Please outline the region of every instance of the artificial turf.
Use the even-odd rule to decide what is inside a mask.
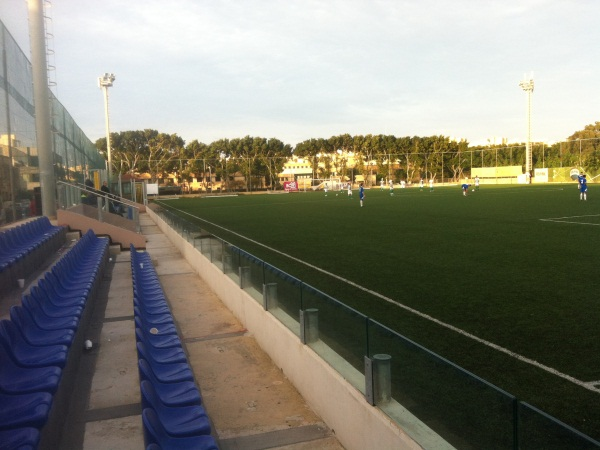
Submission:
[[[600,310],[598,306],[599,280],[594,259],[600,250],[600,210],[595,187],[590,185],[587,201],[580,201],[575,183],[560,185],[486,186],[464,197],[459,186],[424,188],[395,189],[393,196],[378,187],[367,191],[364,207],[360,208],[356,190],[351,200],[345,192],[303,192],[277,195],[257,194],[215,198],[184,198],[159,202],[224,239],[321,290],[374,319],[596,439],[600,439],[600,393],[585,388],[467,338],[299,262],[304,261],[499,346],[582,381],[600,383]]]

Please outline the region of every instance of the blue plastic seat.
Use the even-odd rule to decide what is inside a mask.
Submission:
[[[39,328],[50,331],[54,330],[71,329],[75,331],[77,330],[79,323],[79,317],[51,317],[45,314],[40,305],[33,302],[24,301],[20,307],[23,311],[28,320],[32,320]],[[20,306],[14,306],[10,308],[17,308]]]
[[[149,284],[147,285],[141,284],[141,288],[149,287],[156,288],[157,286],[160,287],[160,280],[156,271],[151,261],[145,261],[138,264],[136,263],[132,264],[132,271],[133,277],[137,280],[135,281],[146,282]],[[140,266],[144,265],[143,270]]]
[[[144,342],[148,346],[160,349],[161,348],[167,348],[178,347],[182,348],[182,344],[180,340],[178,335],[174,334],[158,334],[145,331],[140,328],[136,327],[135,331],[136,335],[136,342]]]
[[[157,274],[151,259],[148,255],[148,257],[139,258],[136,260],[132,260],[132,272],[133,276],[137,279],[143,279],[149,281],[155,280],[153,281],[159,282],[159,278]]]
[[[163,304],[168,305],[164,291],[160,288],[153,290],[148,290],[140,289],[139,284],[143,284],[143,282],[137,281],[137,285],[134,281],[133,290],[134,298],[143,303],[146,302],[156,304]]]
[[[164,294],[164,290],[153,268],[154,276],[148,276],[135,274],[135,270],[132,275],[134,290],[135,292],[141,295],[157,295]]]
[[[87,292],[91,291],[93,287],[92,276],[87,271],[83,271],[81,267],[77,271],[77,267],[67,267],[67,264],[70,258],[62,259],[52,267],[51,271],[46,274],[46,276],[54,276],[58,282],[59,286],[68,291],[78,291]]]
[[[154,300],[140,299],[134,295],[134,306],[144,313],[154,315],[161,315],[165,314],[172,315],[171,311],[166,301]]]
[[[146,380],[141,382],[140,387],[142,398],[142,408],[152,408],[156,413],[161,423],[165,430],[170,436],[181,437],[199,435],[209,435],[211,431],[210,421],[202,405],[169,407],[163,404],[150,382]]]
[[[147,324],[149,324],[153,326],[158,325],[174,324],[174,320],[172,314],[150,314],[143,311],[139,308],[134,306],[134,315],[141,317],[145,320]]]
[[[134,315],[135,326],[147,331],[154,330],[159,334],[163,335],[170,334],[178,334],[176,326],[173,322],[158,324],[149,322],[144,315]]]
[[[5,350],[4,346],[0,345],[0,392],[8,394],[20,394],[36,392],[48,392],[54,394],[58,387],[62,372],[60,368],[56,366],[49,366],[33,368],[25,368],[17,366],[12,360]]]
[[[45,279],[54,284],[55,290],[62,295],[69,296],[75,296],[73,295],[82,296],[88,298],[92,290],[91,283],[86,283],[83,285],[70,284],[68,281],[64,280],[61,281],[61,277],[53,271],[45,273]]]
[[[136,292],[142,295],[153,295],[164,294],[160,280],[155,276],[142,276],[138,275],[134,277],[135,283],[135,288]]]
[[[37,286],[31,286],[30,295],[34,295],[41,299],[45,299],[57,306],[67,305],[65,306],[79,306],[84,307],[87,302],[87,297],[79,292],[71,293],[57,290],[55,284],[45,277],[38,280]]]
[[[140,359],[138,363],[140,381],[148,380],[153,386],[157,394],[163,403],[168,406],[182,406],[201,405],[202,401],[200,393],[194,382],[190,381],[185,381],[169,383],[163,383],[158,380],[154,374],[151,367],[146,360]]]
[[[27,254],[27,250],[22,250],[14,246],[11,241],[9,234],[10,230],[0,233],[0,262],[7,265],[12,264]]]
[[[66,364],[68,355],[68,347],[64,345],[35,346],[28,343],[13,322],[3,319],[0,323],[0,345],[4,345],[6,351],[16,364],[23,367],[33,367],[56,366],[64,368]]]
[[[151,408],[147,408],[142,411],[142,418],[144,429],[144,437],[146,446],[153,444],[157,445],[163,450],[179,450],[183,449],[206,450],[219,450],[213,437],[209,435],[202,435],[190,437],[173,437],[167,434],[158,417],[155,411]]]
[[[40,439],[40,434],[38,430],[34,428],[29,427],[25,428],[19,428],[0,431],[0,450],[37,450]]]
[[[142,342],[137,342],[136,345],[139,357],[148,360],[153,360],[153,361],[161,364],[182,363],[187,363],[187,358],[182,348],[181,347],[159,348],[155,348],[151,346],[147,346]]]
[[[22,427],[33,427],[39,429],[44,426],[47,421],[53,398],[52,394],[45,392],[35,392],[35,393],[12,395],[0,393],[0,430]],[[0,447],[3,445],[0,441]]]
[[[163,364],[157,363],[151,360],[146,360],[140,357],[140,359],[145,361],[150,367],[157,380],[162,383],[176,383],[184,381],[194,381],[193,373],[187,363],[183,363]]]
[[[13,248],[26,253],[30,253],[36,249],[38,245],[35,243],[30,241],[23,232],[23,226],[21,225],[12,229],[7,234],[7,238],[9,245]]]
[[[27,307],[30,311],[37,310],[41,311],[46,317],[59,319],[68,318],[81,318],[83,311],[83,307],[77,305],[73,306],[64,305],[60,306],[55,305],[49,301],[37,295],[24,295],[22,298],[22,305]]]
[[[63,329],[50,331],[39,328],[33,321],[28,319],[22,307],[12,306],[10,310],[10,319],[20,331],[22,335],[29,344],[36,346],[59,345],[64,345],[70,347],[74,339],[75,333],[73,329]]]

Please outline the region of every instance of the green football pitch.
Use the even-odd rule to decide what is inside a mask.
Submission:
[[[291,274],[365,314],[596,439],[600,439],[600,280],[596,259],[600,251],[600,190],[590,186],[587,201],[580,201],[576,183],[560,185],[485,186],[464,196],[459,186],[448,187],[395,189],[393,196],[378,187],[366,191],[364,207],[360,208],[357,190],[350,199],[346,192],[307,192],[157,200],[161,204],[216,235]]]

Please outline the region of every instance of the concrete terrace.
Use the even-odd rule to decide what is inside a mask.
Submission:
[[[213,434],[221,449],[276,449],[299,450],[318,448],[326,450],[343,449],[332,430],[315,414],[281,371],[258,346],[255,340],[197,274],[146,213],[140,217],[148,252],[151,256],[170,306],[202,396],[204,405],[213,425]],[[68,415],[65,419],[60,448],[67,450],[144,449],[133,315],[133,295],[129,252],[112,251],[112,258],[105,273],[86,338],[93,341],[93,350],[83,353]],[[27,284],[24,289],[16,289],[0,299],[0,318],[6,319],[11,305],[19,303],[22,294],[28,291]]]

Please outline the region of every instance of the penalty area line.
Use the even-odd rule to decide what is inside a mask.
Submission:
[[[587,215],[569,216],[554,218],[538,219],[541,221],[559,223],[564,223],[582,225],[596,226],[600,226],[600,223],[581,222],[577,221],[569,220],[572,219],[591,217],[599,217],[599,214],[594,214],[592,215]]]
[[[559,377],[588,390],[600,393],[600,386],[596,386],[592,383],[582,381],[548,366],[479,337],[475,335],[401,303],[386,296],[326,270],[262,243],[219,225],[176,208],[172,208],[179,212],[204,222],[243,239],[308,267],[345,283],[371,295],[403,309],[440,326],[450,330],[490,348],[505,354],[520,361],[538,368],[551,374]]]

